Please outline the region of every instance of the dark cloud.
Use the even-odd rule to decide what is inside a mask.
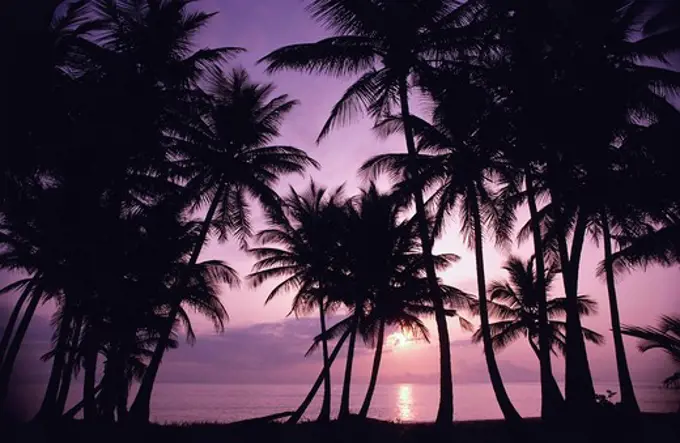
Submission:
[[[321,368],[321,356],[320,351],[307,358],[304,355],[319,332],[319,320],[311,318],[300,319],[288,319],[275,323],[264,323],[238,328],[228,328],[225,334],[199,337],[198,341],[193,347],[184,345],[168,354],[163,368],[159,374],[159,380],[169,382],[204,382],[208,383],[223,382],[265,383],[288,382],[308,382]],[[340,318],[329,320],[330,325]]]
[[[192,383],[312,383],[323,366],[320,349],[309,357],[303,356],[319,331],[319,321],[315,317],[296,319],[291,318],[276,322],[255,324],[243,327],[230,327],[221,335],[200,335],[194,347],[182,342],[179,348],[166,354],[159,376],[159,382]],[[52,331],[49,319],[42,315],[36,315],[31,323],[20,353],[14,380],[19,383],[42,383],[46,381],[50,365],[38,360],[50,347]],[[452,340],[455,383],[488,383],[487,371],[480,345],[471,343],[469,339]],[[538,382],[538,364],[532,353],[516,354],[504,352],[497,357],[503,378],[505,382]],[[431,365],[415,370],[409,366],[395,367],[386,360],[381,376],[382,382],[436,383],[438,379],[437,359],[433,357]],[[667,362],[657,358],[631,365],[636,379],[659,380],[668,373]],[[354,381],[363,383],[368,376],[374,350],[358,342],[355,354],[356,359]],[[608,359],[591,356],[591,365],[595,380],[610,381],[616,373]],[[343,350],[333,368],[333,379],[338,382],[342,379],[345,357]],[[6,307],[0,306],[0,330],[3,330],[9,312]],[[563,360],[555,359],[554,370],[557,378],[562,378]],[[436,342],[423,353],[436,355]],[[649,371],[652,360],[662,369]],[[328,323],[333,324],[340,320],[340,316],[330,318]],[[393,352],[388,345],[384,350],[386,357]]]

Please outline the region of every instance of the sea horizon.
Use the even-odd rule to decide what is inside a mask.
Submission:
[[[295,383],[210,383],[158,382],[154,390],[151,408],[151,421],[159,424],[182,423],[226,423],[267,416],[296,409],[310,390],[311,384]],[[394,422],[413,423],[434,421],[437,412],[439,384],[415,382],[411,383],[378,383],[368,416],[376,419]],[[502,415],[495,398],[492,387],[489,383],[469,382],[454,385],[454,420],[461,421],[503,419]],[[638,383],[634,388],[642,411],[656,413],[675,412],[680,401],[680,390],[665,389],[659,384]],[[540,416],[540,383],[508,381],[505,385],[511,400],[521,415],[527,418]],[[20,387],[24,401],[17,407],[17,414],[24,419],[30,419],[37,410],[42,399],[44,385],[28,384]],[[367,383],[352,383],[350,399],[350,410],[356,413],[360,409],[365,395]],[[304,415],[302,420],[314,420],[319,413],[324,392],[321,388]],[[611,399],[614,403],[620,400],[617,383],[595,382],[596,394],[605,394],[608,390],[616,393]],[[334,384],[332,391],[332,417],[337,416],[342,388],[341,384]],[[69,396],[69,407],[77,403],[82,393],[79,384],[74,384]],[[132,387],[132,399],[137,387]]]

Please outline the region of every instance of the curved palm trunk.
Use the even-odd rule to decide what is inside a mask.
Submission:
[[[582,245],[585,237],[586,225],[585,220],[579,216],[574,232],[572,247],[572,254],[570,259],[562,221],[561,214],[557,214],[556,225],[558,232],[558,246],[564,286],[567,300],[566,350],[565,369],[565,394],[566,404],[570,413],[576,416],[587,414],[594,406],[595,394],[583,336],[578,305],[578,272]]]
[[[63,418],[69,420],[74,419],[77,414],[84,408],[85,401],[83,399],[63,414]],[[95,388],[95,393],[97,399],[102,388],[101,383]]]
[[[325,378],[326,368],[323,368],[321,372],[307,396],[295,412],[294,412],[286,423],[289,424],[296,424],[300,419],[313,399]],[[338,355],[345,341],[350,334],[348,329],[341,337],[335,347],[328,360],[328,370]]]
[[[175,301],[172,306],[168,318],[168,323],[166,329],[161,336],[155,348],[150,362],[143,377],[137,394],[129,412],[128,417],[130,421],[148,423],[150,415],[150,405],[153,387],[162,359],[170,341],[171,332],[175,319],[178,315],[181,303],[181,299]],[[222,183],[216,192],[203,222],[200,234],[187,266],[190,268],[196,264],[204,243],[206,239],[221,197],[225,189],[224,183]],[[188,277],[186,272],[180,279],[176,288],[181,288],[186,286]]]
[[[479,310],[484,348],[484,353],[489,375],[496,398],[505,419],[510,422],[517,422],[521,421],[521,417],[511,402],[503,384],[499,369],[493,352],[486,295],[486,287],[484,269],[481,219],[480,216],[479,206],[474,188],[471,186],[468,192],[473,200],[471,204],[473,210],[474,226],[474,235],[479,305]]]
[[[102,379],[102,390],[98,398],[100,413],[100,419],[105,422],[113,423],[115,421],[116,389],[116,378],[109,363],[105,364],[105,373]]]
[[[93,331],[87,331],[88,337],[86,337],[86,346],[83,365],[84,369],[83,396],[83,409],[85,421],[95,421],[97,418],[97,409],[96,388],[95,384],[96,380],[96,371],[98,355],[98,344],[92,335]],[[105,388],[105,380],[101,380],[102,392]]]
[[[545,420],[555,420],[560,418],[564,401],[560,391],[555,392],[556,383],[552,371],[550,351],[550,338],[551,332],[548,321],[546,288],[545,281],[545,267],[543,247],[538,217],[538,212],[535,197],[532,172],[527,168],[525,180],[534,247],[536,267],[536,276],[538,291],[539,346],[536,350],[539,358],[541,387],[541,417]]]
[[[9,388],[9,384],[15,363],[22,343],[36,309],[40,300],[40,293],[33,292],[30,301],[18,326],[17,330],[7,351],[7,353],[0,369],[0,407],[4,404]]]
[[[344,378],[340,409],[338,417],[340,419],[348,418],[350,414],[350,398],[351,382],[353,362],[354,351],[356,340],[358,325],[358,314],[354,313],[355,318],[352,324],[352,328],[350,334]]]
[[[559,402],[560,406],[564,406],[564,398],[557,382],[552,373],[550,378],[547,382],[547,393],[552,400]],[[529,339],[529,342],[540,362],[541,354],[539,349],[531,339]],[[555,416],[551,418],[556,418]]]
[[[68,397],[73,370],[76,363],[77,355],[77,351],[82,325],[82,317],[78,316],[76,323],[73,329],[69,349],[66,366],[62,372],[62,377],[55,409],[55,416],[59,416],[63,415]]]
[[[381,321],[379,328],[377,341],[370,381],[368,387],[366,395],[359,414],[359,417],[366,418],[369,410],[371,401],[373,396],[377,381],[381,360],[384,341],[385,322]]]
[[[24,304],[28,297],[32,289],[33,283],[29,282],[20,296],[15,305],[5,327],[2,338],[0,342],[0,364],[2,364],[10,342],[15,326]]]
[[[115,412],[119,402],[119,397],[121,394],[121,390],[126,390],[126,385],[120,381],[125,379],[123,359],[126,357],[122,347],[119,342],[117,346],[112,346],[106,361],[104,369],[104,375],[101,382],[102,390],[99,396],[99,403],[103,420],[110,422],[115,422]]]
[[[422,189],[414,189],[413,193],[416,209],[416,216],[418,221],[419,235],[422,246],[426,274],[435,312],[435,317],[439,339],[440,371],[440,397],[436,421],[440,425],[450,424],[453,419],[453,391],[451,357],[450,342],[447,321],[443,302],[440,296],[439,286],[432,254],[432,241],[430,237],[423,196]],[[408,87],[406,75],[401,80],[399,86],[400,101],[405,137],[409,158],[412,162],[418,158],[414,139],[409,119],[410,113],[408,101]],[[413,171],[411,178],[418,182],[417,172]]]
[[[601,221],[603,233],[604,249],[605,260],[604,261],[607,285],[610,314],[619,382],[621,393],[621,399],[622,405],[628,412],[639,413],[640,409],[636,399],[627,361],[625,353],[625,349],[622,337],[615,282],[612,261],[612,256],[611,235],[608,220],[604,210],[601,213]]]
[[[323,362],[324,386],[324,394],[322,408],[317,420],[324,422],[330,421],[331,407],[331,379],[328,348],[328,342],[326,336],[326,329],[325,312],[323,304],[323,299],[319,299],[320,323],[322,339]]]
[[[68,343],[71,336],[71,329],[72,315],[66,311],[61,320],[61,324],[59,329],[57,343],[50,375],[44,398],[39,411],[36,416],[36,419],[49,419],[56,418],[56,411],[57,399],[66,363],[66,355]]]
[[[118,422],[125,422],[128,414],[127,407],[129,392],[129,384],[126,380],[122,380],[120,387],[121,388],[117,394],[117,400],[116,411]]]

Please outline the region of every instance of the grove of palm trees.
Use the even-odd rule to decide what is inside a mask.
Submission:
[[[222,41],[219,47],[199,47],[198,38],[216,15],[198,0],[5,0],[0,7],[1,88],[0,269],[15,278],[0,294],[13,300],[0,343],[0,408],[11,413],[10,394],[19,354],[32,321],[43,304],[51,307],[52,344],[43,359],[51,368],[40,407],[32,422],[47,426],[79,419],[89,425],[143,426],[150,422],[153,393],[166,356],[183,342],[200,340],[193,323],[202,316],[220,333],[229,334],[224,291],[272,287],[263,303],[290,298],[292,316],[314,316],[320,328],[305,353],[322,355],[317,379],[297,410],[283,413],[287,428],[300,421],[314,398],[322,399],[317,423],[355,423],[370,417],[389,331],[402,331],[415,340],[433,341],[438,355],[437,435],[451,437],[455,420],[453,369],[457,357],[449,325],[456,322],[481,348],[493,393],[512,437],[542,440],[516,408],[504,382],[496,354],[515,341],[528,342],[540,375],[541,423],[561,432],[590,431],[603,423],[614,429],[624,422],[635,439],[643,421],[622,336],[639,337],[642,350],[665,349],[678,364],[678,316],[665,312],[659,327],[632,326],[620,315],[617,283],[621,274],[639,275],[652,266],[677,267],[680,263],[680,195],[675,178],[680,127],[680,75],[675,64],[680,48],[680,26],[675,9],[650,0],[466,0],[303,0],[307,12],[327,33],[322,40],[297,42],[256,56],[267,81],[241,67],[238,59],[248,50]],[[313,158],[336,129],[368,120],[376,145],[383,139],[397,140],[402,151],[364,155],[359,171],[345,171],[363,183],[359,189],[306,180],[310,171],[327,168]],[[307,106],[275,86],[279,75],[338,78],[349,82],[321,127],[312,127],[320,146],[289,146],[280,141],[291,112]],[[597,397],[586,342],[598,344],[612,342],[620,402],[608,408]],[[458,289],[443,278],[466,251],[439,251],[446,230],[458,233],[475,261],[475,291]],[[598,277],[610,314],[608,330],[594,331],[581,322],[598,312],[597,302],[579,289],[579,276]],[[356,351],[365,344],[371,349],[371,372],[362,404],[350,404]],[[255,262],[249,275],[240,275],[230,264],[234,257],[205,258],[206,246],[215,243],[234,245]],[[502,280],[489,279],[484,244],[499,248],[505,257]],[[598,268],[582,266],[584,247],[592,242],[602,251]],[[339,411],[332,410],[333,384],[342,384]],[[557,365],[564,365],[564,390],[555,375]],[[308,181],[304,186],[287,186],[294,175]],[[516,254],[519,245],[530,246],[530,257]],[[66,407],[77,388],[79,404]],[[665,384],[678,384],[677,371]],[[335,428],[346,439],[357,437]]]

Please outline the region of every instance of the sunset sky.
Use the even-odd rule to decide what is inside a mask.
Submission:
[[[361,183],[356,174],[358,167],[372,155],[388,151],[405,151],[403,140],[397,137],[382,141],[370,132],[371,123],[367,118],[334,132],[318,147],[315,140],[332,106],[352,79],[335,79],[290,72],[267,76],[256,61],[274,49],[287,44],[315,41],[326,36],[325,31],[308,17],[302,0],[203,0],[197,6],[207,11],[220,11],[198,39],[198,47],[241,46],[249,50],[230,64],[244,66],[256,80],[275,82],[278,91],[302,101],[285,122],[280,143],[302,148],[322,164],[322,169],[281,183],[282,193],[291,185],[301,189],[311,178],[331,188],[346,182],[348,193],[353,193]],[[275,285],[273,281],[255,290],[244,284],[237,290],[224,289],[222,299],[232,318],[224,335],[214,336],[207,322],[196,317],[196,325],[201,333],[193,349],[184,345],[167,356],[159,374],[159,381],[227,382],[312,382],[320,367],[321,355],[304,358],[304,354],[318,329],[318,318],[286,319],[291,299],[286,295],[264,306],[265,295]],[[644,325],[654,323],[660,314],[679,312],[680,268],[669,269],[654,268],[619,277],[618,285],[621,319],[624,324]],[[591,242],[585,249],[580,278],[580,293],[590,295],[600,303],[598,315],[584,320],[584,325],[606,335],[606,346],[590,349],[590,362],[595,380],[611,381],[616,379],[614,354],[609,326],[609,315],[604,282],[594,275],[603,252]],[[379,381],[437,382],[438,360],[434,322],[428,318],[433,344],[413,343],[398,347],[388,346]],[[462,260],[441,275],[445,282],[470,292],[476,292],[474,257],[461,240],[456,223],[451,223],[447,232],[436,244],[436,251],[460,254]],[[451,326],[455,379],[459,382],[485,381],[487,376],[480,346],[469,344],[469,334],[462,332],[452,319]],[[39,362],[36,356],[48,348],[50,306],[45,306],[32,326],[21,359],[26,380],[39,380],[49,369],[49,364]],[[509,381],[538,380],[538,363],[527,343],[521,341],[498,355],[503,376]],[[662,354],[640,355],[633,339],[625,339],[634,382],[659,382],[670,373],[670,365]],[[254,261],[234,245],[213,243],[204,253],[204,258],[219,258],[232,265],[245,277]],[[501,266],[508,251],[499,251],[487,244],[485,265],[488,280],[504,277]],[[368,379],[372,351],[361,346],[355,372],[358,382]],[[531,245],[525,244],[512,250],[525,258],[531,254]],[[14,297],[4,297],[0,310],[10,310]],[[554,369],[560,379],[563,367],[561,359]],[[561,281],[554,286],[554,294],[563,294]],[[528,220],[523,211],[519,211],[519,223]],[[10,276],[0,275],[1,283],[8,283]]]

